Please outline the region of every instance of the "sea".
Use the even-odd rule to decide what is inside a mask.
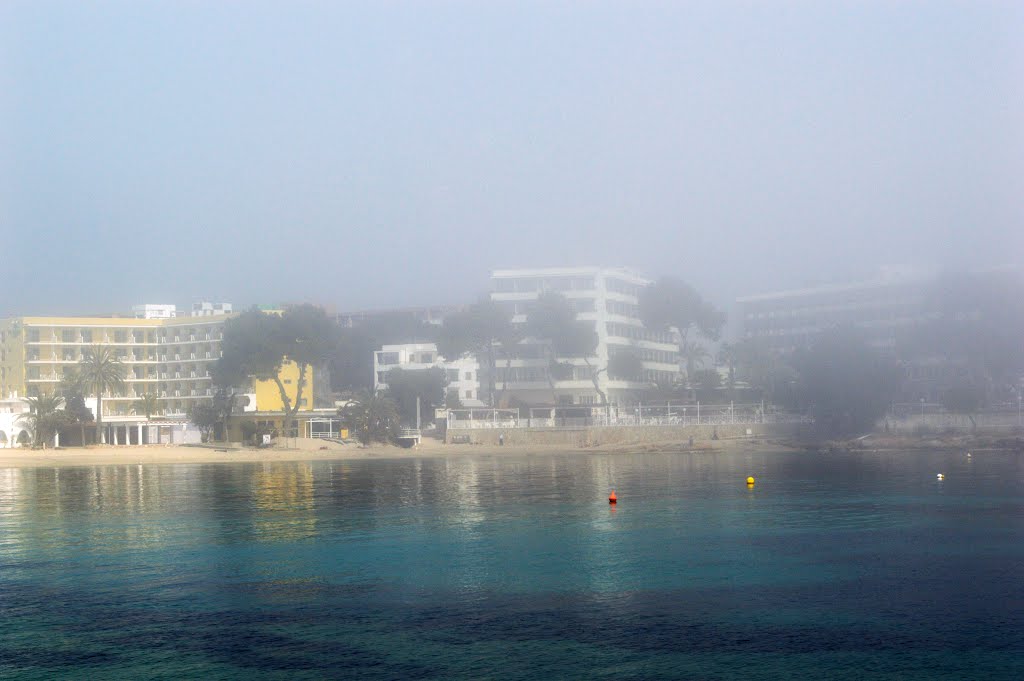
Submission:
[[[339,461],[0,469],[0,678],[5,679],[898,679],[1023,679],[1024,675],[1024,456],[1008,452],[593,453],[474,455],[469,447],[465,456]]]

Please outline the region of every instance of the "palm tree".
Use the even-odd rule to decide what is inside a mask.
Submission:
[[[26,423],[31,431],[33,446],[45,446],[45,440],[49,430],[53,430],[56,421],[55,416],[65,400],[63,398],[55,394],[24,398],[29,405],[30,410],[28,414],[22,416],[18,420]]]
[[[78,366],[78,373],[84,386],[96,393],[96,441],[101,443],[102,423],[102,395],[107,392],[120,390],[124,384],[125,368],[111,348],[102,346],[96,346],[84,352],[83,357]]]
[[[154,413],[159,413],[161,410],[158,398],[155,394],[147,393],[138,398],[132,405],[132,409],[135,414],[144,414],[148,421]]]

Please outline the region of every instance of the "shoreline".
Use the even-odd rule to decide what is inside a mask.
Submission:
[[[228,447],[215,444],[201,445],[148,445],[53,448],[35,450],[26,448],[0,449],[0,468],[39,468],[120,465],[253,463],[313,461],[345,461],[397,459],[520,456],[535,454],[609,454],[751,452],[779,452],[800,451],[794,447],[774,442],[743,440],[723,440],[690,447],[686,442],[657,442],[602,446],[587,448],[571,448],[560,445],[448,445],[427,439],[419,447],[405,448],[388,445],[376,445],[365,447],[322,441],[299,441],[296,447],[273,447],[264,449]]]
[[[619,454],[721,454],[732,453],[759,454],[804,452],[825,454],[846,453],[889,453],[927,450],[1024,451],[1024,440],[1018,437],[1004,438],[960,436],[951,438],[878,436],[862,441],[844,441],[822,442],[740,438],[698,442],[691,446],[686,442],[672,440],[604,445],[575,449],[562,445],[514,445],[446,444],[430,439],[424,440],[419,447],[407,448],[379,444],[366,447],[316,440],[298,440],[295,447],[273,447],[265,449],[226,446],[215,443],[203,445],[165,445],[78,447],[51,449],[0,449],[0,469],[122,465],[206,464],[379,460],[393,459],[527,456],[535,454]]]

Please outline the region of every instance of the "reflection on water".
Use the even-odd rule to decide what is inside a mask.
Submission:
[[[829,676],[852,665],[905,678],[1019,676],[1024,645],[1024,510],[1021,456],[949,454],[784,455],[572,455],[220,465],[112,466],[85,468],[0,470],[0,676],[6,678],[188,677],[231,678],[480,678],[586,677],[609,673],[628,678]],[[605,502],[611,487],[620,495],[617,508]],[[755,489],[744,485],[747,474],[758,478]]]

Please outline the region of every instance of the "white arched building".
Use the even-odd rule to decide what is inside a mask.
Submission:
[[[8,398],[0,400],[0,448],[10,448],[20,446],[24,444],[31,444],[31,438],[28,426],[23,422],[23,418],[29,411],[29,405],[21,398]]]

